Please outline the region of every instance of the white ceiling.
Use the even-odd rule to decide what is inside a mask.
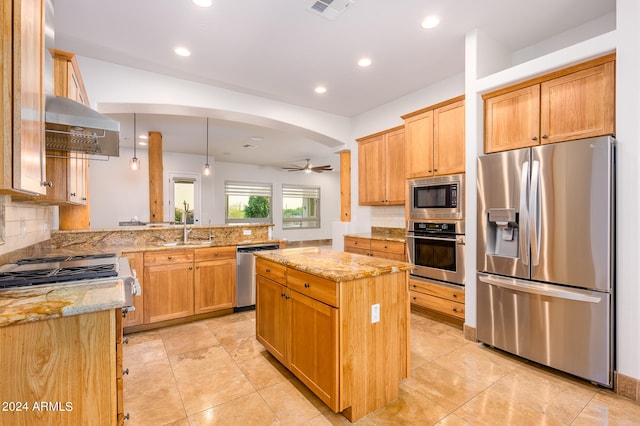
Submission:
[[[464,71],[464,35],[475,28],[483,31],[513,52],[616,11],[615,0],[358,0],[333,22],[307,10],[314,0],[214,0],[210,8],[199,8],[189,0],[160,1],[156,0],[54,0],[55,12],[56,47],[79,55],[178,77],[345,116],[352,117]],[[321,143],[312,135],[210,119],[209,153],[220,161],[279,164],[295,161],[304,166],[304,158],[330,158],[335,149]],[[162,131],[165,150],[205,154],[206,130],[204,117],[159,116],[140,114],[136,119],[138,133],[154,130]],[[122,122],[122,146],[131,146],[131,117],[113,115]],[[441,24],[433,30],[420,28],[421,20],[430,13],[441,17]],[[187,46],[193,54],[188,58],[178,57],[172,50],[179,45]],[[361,56],[369,56],[374,63],[368,68],[359,68],[356,63]],[[315,85],[325,85],[328,91],[320,96],[314,92]],[[263,136],[262,142],[252,143],[250,136]],[[258,145],[255,149],[240,148],[247,143]]]

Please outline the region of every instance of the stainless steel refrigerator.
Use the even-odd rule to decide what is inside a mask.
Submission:
[[[608,387],[612,387],[613,356],[614,268],[615,189],[614,156],[614,137],[601,137],[546,145],[486,155],[478,158],[477,338],[482,342],[534,361],[589,380]]]

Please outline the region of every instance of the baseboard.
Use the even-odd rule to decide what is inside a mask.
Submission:
[[[632,377],[626,376],[616,371],[614,374],[614,392],[619,395],[629,399],[635,402],[640,404],[640,380]]]
[[[464,337],[465,339],[473,342],[477,342],[477,331],[475,327],[470,326],[466,324],[465,323],[463,327]]]

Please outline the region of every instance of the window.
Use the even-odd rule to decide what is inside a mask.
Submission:
[[[168,205],[168,210],[165,214],[165,220],[179,223],[183,223],[183,214],[186,207],[187,215],[186,219],[188,224],[199,224],[201,206],[200,199],[200,184],[199,175],[190,173],[180,172],[169,172]]]
[[[271,223],[271,200],[272,188],[271,184],[264,183],[238,182],[225,181],[226,215],[226,222],[254,222]]]
[[[282,185],[283,203],[283,229],[320,228],[320,187],[292,185]]]

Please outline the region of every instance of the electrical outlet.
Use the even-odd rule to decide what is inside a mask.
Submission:
[[[375,304],[371,305],[371,323],[378,323],[380,320],[380,304]]]
[[[251,230],[249,229],[244,229],[243,231],[243,235],[246,236],[252,235],[251,234]]]

